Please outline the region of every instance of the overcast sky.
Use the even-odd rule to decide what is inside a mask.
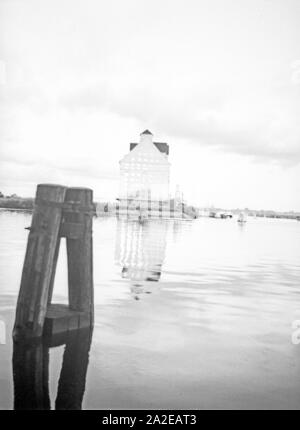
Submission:
[[[0,0],[0,82],[1,88],[0,133],[0,191],[28,196],[34,195],[36,183],[49,182],[92,187],[95,193],[95,199],[114,199],[118,195],[119,161],[128,150],[130,141],[137,141],[140,132],[147,128],[152,131],[155,140],[169,142],[173,190],[179,183],[188,201],[196,204],[228,207],[244,207],[300,211],[300,0],[174,0]]]

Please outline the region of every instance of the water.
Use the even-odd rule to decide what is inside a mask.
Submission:
[[[91,339],[87,335],[67,340],[67,346],[47,347],[39,345],[30,349],[15,349],[13,363],[12,326],[28,232],[23,228],[30,225],[30,213],[0,211],[0,326],[6,330],[6,337],[1,329],[0,346],[0,410],[26,406],[24,393],[34,392],[39,375],[49,380],[49,395],[36,390],[36,397],[28,400],[39,407],[81,407],[85,409],[132,408],[300,408],[300,346],[292,343],[292,322],[300,319],[300,223],[292,220],[249,219],[245,225],[240,225],[234,220],[222,220],[203,218],[191,221],[150,221],[142,225],[110,218],[94,219],[94,232],[95,327]],[[66,252],[62,245],[57,272],[54,301],[67,303]],[[15,400],[14,393],[13,372],[15,377]]]

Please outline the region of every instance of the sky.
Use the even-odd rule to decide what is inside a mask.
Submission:
[[[93,189],[95,200],[114,200],[119,194],[119,161],[128,151],[130,142],[138,141],[140,132],[150,128],[155,140],[168,142],[170,147],[171,177],[171,192],[178,183],[187,201],[199,206],[285,210],[300,210],[300,0],[89,0],[0,0],[0,190],[5,194],[16,193],[23,196],[33,196],[38,183],[59,183],[69,186],[87,186]]]

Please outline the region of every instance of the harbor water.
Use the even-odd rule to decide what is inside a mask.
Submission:
[[[114,218],[95,218],[93,227],[95,306],[95,325],[89,345],[83,340],[75,347],[81,349],[85,368],[81,376],[78,407],[85,409],[109,409],[152,408],[156,409],[253,408],[300,408],[300,344],[292,340],[296,322],[300,320],[300,223],[293,220],[281,220],[249,217],[246,223],[238,223],[236,219],[150,220],[141,224],[136,221],[119,220]],[[0,210],[0,409],[14,409],[21,381],[16,388],[16,365],[18,350],[13,354],[12,330],[28,233],[25,229],[31,223],[31,213]],[[65,346],[50,347],[48,356],[49,407],[55,408],[58,391],[68,390],[68,383],[60,384]],[[62,240],[54,292],[54,302],[67,303],[67,266],[65,244]],[[23,380],[21,390],[29,392],[32,381]],[[63,372],[68,372],[68,361]],[[63,408],[63,396],[59,397]]]

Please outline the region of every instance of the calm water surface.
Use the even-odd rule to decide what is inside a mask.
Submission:
[[[15,350],[14,361],[11,334],[28,232],[23,228],[30,225],[32,215],[19,212],[0,211],[0,323],[7,331],[0,337],[0,409],[10,409],[24,400],[24,392],[32,392],[39,363],[49,372],[49,396],[46,407],[81,407],[85,409],[130,408],[300,408],[300,346],[292,343],[292,322],[300,319],[300,222],[287,220],[249,219],[246,225],[240,225],[234,220],[222,220],[203,218],[192,221],[150,221],[142,225],[110,218],[94,220],[95,326],[90,343],[88,336],[70,341],[67,345],[48,348],[37,347],[32,354],[22,350]],[[62,243],[56,279],[54,302],[67,302],[66,252]],[[32,368],[32,380],[24,381],[23,373],[28,357]],[[72,370],[78,375],[75,385]],[[77,397],[70,400],[70,390]],[[15,402],[13,372],[15,376]]]

